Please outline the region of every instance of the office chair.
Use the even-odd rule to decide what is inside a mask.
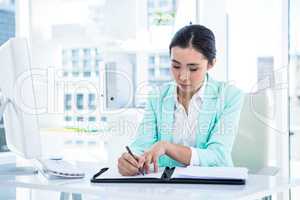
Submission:
[[[261,90],[255,93],[250,93],[246,94],[243,107],[241,113],[238,131],[232,152],[232,156],[235,167],[236,166],[248,167],[250,173],[262,174],[267,175],[276,175],[280,168],[272,167],[268,166],[268,162],[271,158],[270,157],[270,143],[272,134],[276,134],[276,132],[273,128],[274,120],[272,119],[274,112],[274,105],[273,107],[274,100],[271,89],[267,89],[265,90]]]

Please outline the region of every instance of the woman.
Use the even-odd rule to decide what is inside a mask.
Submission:
[[[139,128],[138,136],[130,147],[135,154],[135,158],[128,153],[124,153],[118,160],[118,166],[119,172],[123,175],[136,175],[141,169],[147,173],[150,173],[150,165],[153,165],[155,173],[159,167],[168,166],[186,166],[190,165],[207,166],[232,166],[231,152],[239,120],[240,113],[243,102],[243,95],[241,91],[234,86],[214,80],[206,73],[215,66],[216,60],[216,51],[214,34],[206,27],[199,25],[190,25],[182,28],[175,34],[169,46],[171,62],[171,73],[176,83],[167,85],[160,90],[151,94],[146,107],[144,118]]]

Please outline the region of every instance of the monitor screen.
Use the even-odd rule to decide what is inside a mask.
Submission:
[[[27,41],[26,39],[18,38],[12,38],[0,47],[0,61],[1,65],[0,72],[0,86],[2,94],[10,103],[6,104],[3,117],[5,131],[5,135],[8,149],[28,159],[37,158],[41,157],[41,141],[39,132],[38,119],[36,113],[36,100],[31,72],[30,54]]]

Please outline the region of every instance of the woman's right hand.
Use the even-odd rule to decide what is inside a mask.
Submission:
[[[139,167],[141,168],[142,166],[139,166],[138,161],[140,160],[140,158],[139,156],[135,156],[136,159],[135,159],[128,153],[126,152],[122,154],[122,155],[118,160],[118,169],[120,174],[124,176],[133,176],[139,174]],[[139,164],[141,165],[141,163]]]

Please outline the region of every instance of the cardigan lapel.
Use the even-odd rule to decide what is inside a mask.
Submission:
[[[204,143],[205,143],[208,137],[209,133],[209,129],[215,119],[218,110],[219,90],[218,84],[207,74],[207,83],[202,100],[202,104],[198,115],[198,119],[196,131],[196,145],[199,146]]]
[[[161,112],[161,119],[160,123],[157,123],[161,126],[159,128],[161,135],[161,139],[169,141],[173,141],[173,134],[174,130],[173,126],[174,120],[174,112],[175,104],[174,93],[176,90],[176,83],[174,82],[173,81],[170,85],[169,89],[167,90],[166,94],[163,94],[163,98],[161,99],[162,103]]]

